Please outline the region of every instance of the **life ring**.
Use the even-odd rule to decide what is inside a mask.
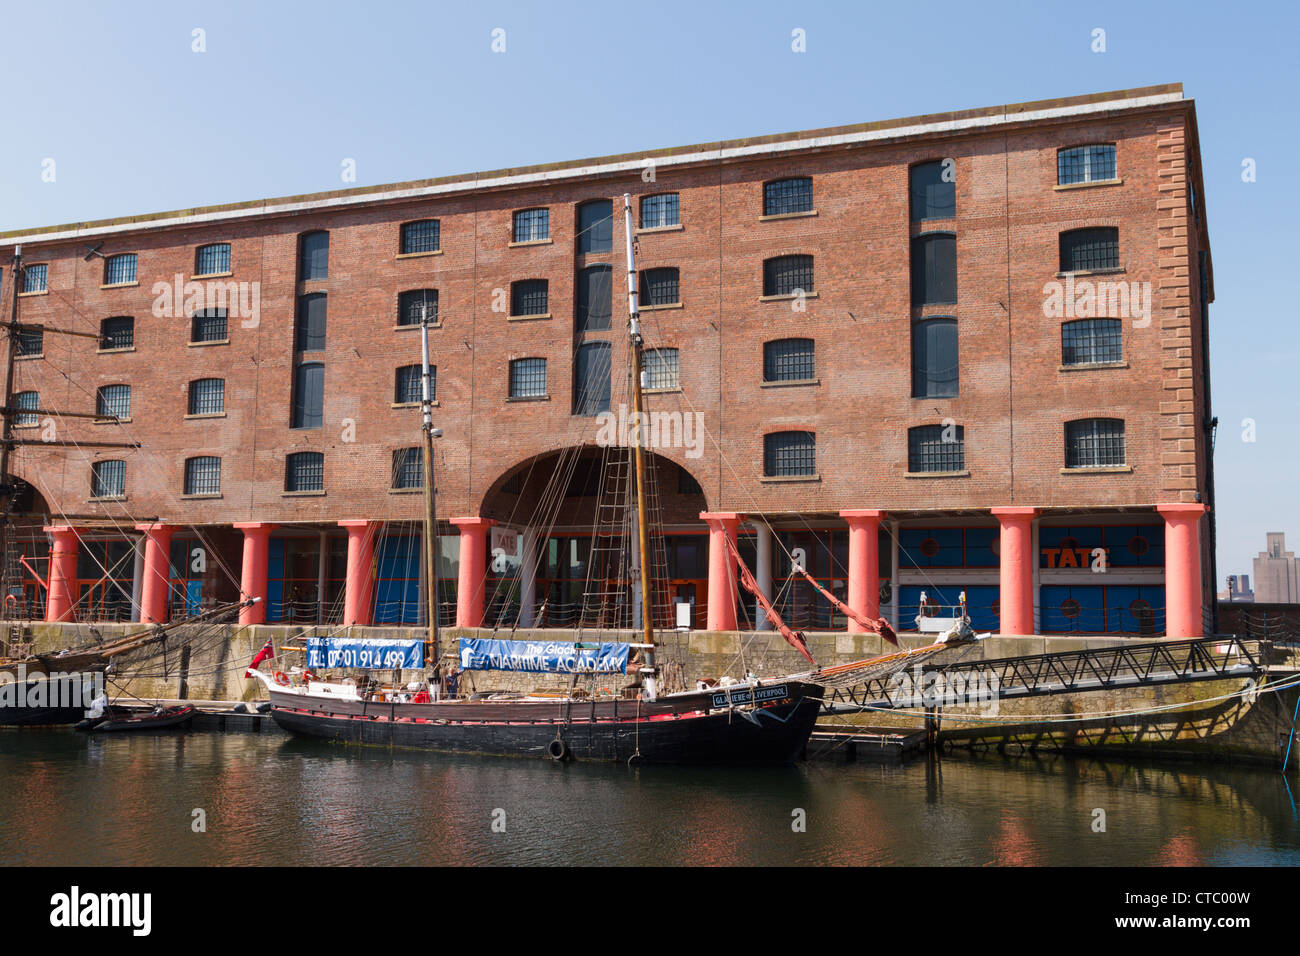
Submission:
[[[281,671],[275,671],[273,675],[273,679],[276,684],[282,686],[289,686],[291,682],[288,676]]]
[[[562,738],[557,738],[551,741],[547,748],[547,754],[554,762],[561,762],[567,759],[570,755],[568,746]]]
[[[12,594],[7,594],[4,599],[4,605],[6,609],[12,608],[16,608],[18,604],[18,601],[16,596]]]
[[[319,680],[319,679],[312,670],[305,670],[302,675],[304,682],[309,682]]]

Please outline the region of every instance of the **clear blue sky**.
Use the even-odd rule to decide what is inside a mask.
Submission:
[[[1197,102],[1217,298],[1211,310],[1214,411],[1220,419],[1217,453],[1220,576],[1246,570],[1269,530],[1285,530],[1300,551],[1300,426],[1296,421],[1300,344],[1289,254],[1300,209],[1294,173],[1299,144],[1295,45],[1300,15],[1285,3],[754,3],[662,2],[431,3],[427,2],[7,3],[0,29],[0,88],[6,92],[5,139],[0,144],[0,230],[340,188],[341,161],[354,158],[362,185],[1178,81]],[[793,29],[806,30],[807,53],[791,52]],[[1092,30],[1106,30],[1107,52],[1092,53]],[[190,51],[195,27],[206,30],[206,53]],[[491,52],[493,29],[505,29],[506,53]],[[1242,160],[1257,163],[1257,182],[1242,182]],[[55,159],[55,182],[41,182],[42,161]],[[1256,421],[1256,442],[1241,440],[1246,417]]]

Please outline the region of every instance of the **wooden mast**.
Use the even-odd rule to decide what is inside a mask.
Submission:
[[[432,422],[432,395],[428,332],[429,326],[426,306],[421,318],[422,338],[422,385],[424,492],[424,532],[427,590],[428,657],[425,663],[433,668],[435,681],[439,679],[440,658],[438,612],[437,604],[438,582],[436,520],[436,493],[434,479],[433,439],[441,436],[441,429],[434,429]]]
[[[647,646],[645,652],[644,685],[647,699],[656,700],[657,690],[652,605],[650,597],[648,531],[645,488],[645,460],[642,440],[643,430],[643,340],[639,325],[639,311],[630,194],[624,193],[629,322],[628,329],[633,352],[633,449],[635,468],[639,575],[640,579],[642,627],[644,642]]]

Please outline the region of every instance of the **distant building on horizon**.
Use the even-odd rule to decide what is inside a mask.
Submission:
[[[1228,575],[1227,580],[1227,590],[1218,593],[1219,602],[1240,603],[1250,603],[1254,601],[1254,594],[1250,586],[1250,575]]]
[[[1261,553],[1254,559],[1253,566],[1255,581],[1255,603],[1300,603],[1300,565],[1293,552],[1285,551],[1285,534],[1281,532],[1268,532],[1266,538],[1266,551]]]

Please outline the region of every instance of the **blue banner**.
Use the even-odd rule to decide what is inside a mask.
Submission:
[[[460,667],[464,670],[498,670],[555,673],[624,673],[628,665],[630,645],[617,643],[577,644],[571,642],[511,641],[488,639],[462,639],[460,641]]]
[[[312,637],[306,639],[308,668],[410,669],[419,669],[423,667],[423,642],[419,640],[326,638]]]

